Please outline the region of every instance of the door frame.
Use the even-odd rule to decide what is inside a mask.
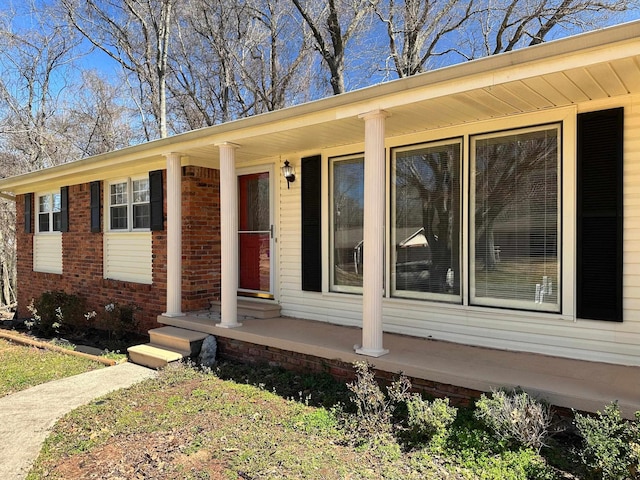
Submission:
[[[276,262],[276,247],[277,243],[276,230],[276,217],[275,213],[276,199],[276,183],[274,175],[274,165],[271,163],[246,167],[236,168],[236,183],[240,176],[267,172],[269,175],[269,225],[271,226],[270,247],[270,273],[270,292],[245,289],[241,289],[238,283],[237,296],[275,300]],[[239,259],[240,251],[238,248],[238,264],[236,268],[240,267]],[[239,204],[238,200],[237,216],[240,216]],[[239,245],[239,239],[240,231],[238,228],[238,236],[237,240]]]

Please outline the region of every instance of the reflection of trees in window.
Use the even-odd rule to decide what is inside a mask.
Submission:
[[[334,285],[362,286],[363,228],[364,206],[364,162],[362,157],[354,158],[336,161],[333,164],[333,216]]]
[[[246,210],[240,218],[241,221],[240,230],[249,231],[266,231],[270,229],[269,173],[265,172],[257,174],[243,175],[240,179],[240,187],[239,195],[244,195],[244,199],[239,200]]]
[[[451,144],[430,146],[397,153],[395,157],[395,231],[394,240],[396,251],[395,290],[453,294],[460,295],[459,282],[460,277],[459,260],[460,218],[460,142]]]
[[[476,282],[476,297],[490,297],[541,302],[536,290],[538,284],[542,285],[543,279],[557,286],[558,196],[558,129],[554,127],[546,130],[524,132],[500,137],[478,139],[475,143],[475,206],[474,237]],[[557,290],[550,287],[544,293],[548,296],[543,301],[557,303]]]

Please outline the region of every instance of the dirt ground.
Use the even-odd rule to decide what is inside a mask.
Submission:
[[[174,479],[179,472],[192,475],[206,472],[209,479],[226,479],[224,464],[211,458],[207,451],[203,450],[188,456],[180,452],[182,446],[190,442],[192,434],[186,430],[168,435],[164,432],[156,432],[116,437],[108,444],[97,448],[88,453],[68,458],[55,467],[54,473],[62,478],[85,479],[95,478],[108,479]]]
[[[46,473],[51,477],[78,480],[99,478],[112,480],[139,479],[173,480],[177,478],[206,478],[210,480],[227,480],[231,478],[225,468],[225,461],[213,458],[210,448],[198,448],[186,454],[185,450],[194,442],[194,427],[203,432],[218,428],[219,419],[215,412],[201,412],[192,418],[193,423],[187,422],[180,427],[165,431],[123,434],[115,434],[104,444],[85,452],[64,458]],[[154,393],[154,403],[162,405],[177,395],[182,395],[198,386],[197,382],[178,386]],[[154,414],[141,404],[138,408],[145,415]],[[67,425],[70,429],[74,428],[73,421]],[[235,478],[244,479],[244,475],[240,474]]]

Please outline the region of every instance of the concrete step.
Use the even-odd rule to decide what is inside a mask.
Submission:
[[[272,301],[258,301],[238,299],[237,304],[238,315],[239,319],[245,318],[266,319],[280,317],[280,313],[281,309],[280,305]],[[218,300],[210,301],[212,310],[218,312],[220,311],[220,301]]]
[[[149,343],[130,347],[128,349],[129,360],[134,363],[155,369],[159,369],[165,367],[172,362],[181,360],[189,356],[189,351],[176,351]]]
[[[208,334],[180,328],[172,326],[166,326],[150,330],[149,329],[150,343],[161,347],[165,347],[171,350],[182,352],[188,352],[188,356],[197,354],[200,350],[203,341]]]

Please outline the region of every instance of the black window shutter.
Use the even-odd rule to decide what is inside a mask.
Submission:
[[[61,217],[61,223],[60,232],[69,232],[69,198],[68,193],[69,189],[68,185],[60,188],[61,211],[60,209]]]
[[[320,292],[322,288],[321,220],[321,155],[301,159],[301,184],[302,238],[302,290]]]
[[[33,205],[34,193],[29,193],[25,195],[24,225],[24,229],[25,233],[33,233],[32,228]]]
[[[163,187],[162,170],[157,170],[149,172],[150,204],[150,229],[153,231],[161,231],[164,229],[163,192]]]
[[[90,213],[91,233],[97,233],[101,231],[100,215],[101,199],[101,181],[95,181],[90,183]]]
[[[624,112],[622,108],[578,114],[577,148],[577,318],[613,321],[622,321],[623,225],[623,126]]]

